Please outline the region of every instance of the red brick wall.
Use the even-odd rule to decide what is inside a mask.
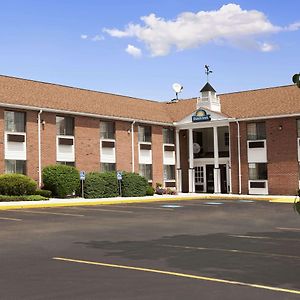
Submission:
[[[266,121],[267,145],[268,173],[268,178],[269,194],[280,194],[295,195],[298,188],[298,167],[297,144],[297,123],[295,118],[280,118],[276,119],[271,119]],[[282,130],[278,130],[279,126],[282,126]]]
[[[0,144],[0,158],[1,156],[0,163],[0,174],[4,173],[5,171],[4,154],[4,132],[5,128],[4,119],[4,109],[0,109],[0,137],[1,135]]]
[[[115,122],[116,136],[116,159],[117,167],[116,165],[117,170],[121,170],[129,172],[133,171],[132,170],[132,162],[131,137],[132,139],[131,132],[131,123],[129,122],[117,121]],[[135,140],[135,143],[137,143],[137,140]]]
[[[152,162],[153,182],[153,183],[154,188],[156,183],[163,183],[163,140],[162,127],[160,126],[152,126]]]
[[[238,127],[236,123],[230,123],[230,136],[231,156],[232,192],[237,194],[239,191],[239,183],[238,160]],[[240,130],[240,144],[241,166],[241,194],[248,194],[248,169],[247,146],[247,122],[239,122]]]
[[[41,114],[41,121],[45,121],[45,125],[41,126],[41,137],[42,145],[41,143],[42,161],[42,168],[47,166],[50,165],[56,164],[56,115],[53,113],[51,113],[46,112]],[[34,137],[29,137],[28,135],[27,140],[31,139],[35,139]],[[38,143],[37,142],[37,136],[36,134],[36,139],[34,142]]]
[[[77,170],[83,170],[87,172],[98,171],[100,170],[100,128],[99,130],[100,123],[99,119],[87,117],[76,116],[75,119],[75,162]]]
[[[34,111],[28,111],[26,114],[26,136],[27,142],[26,140],[27,160],[27,175],[37,181],[38,181],[38,127],[37,120],[38,112]]]

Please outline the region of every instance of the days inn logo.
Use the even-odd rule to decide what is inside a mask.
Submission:
[[[192,117],[192,122],[200,122],[211,121],[211,117],[210,116],[206,111],[202,109],[198,109]]]

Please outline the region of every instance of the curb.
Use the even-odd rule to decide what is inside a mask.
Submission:
[[[108,205],[120,204],[143,203],[169,202],[180,201],[203,200],[220,200],[224,201],[229,200],[244,200],[263,201],[279,203],[294,203],[294,199],[287,198],[261,197],[244,196],[234,195],[230,196],[210,195],[201,195],[199,196],[192,196],[174,197],[156,198],[150,199],[152,198],[143,199],[139,198],[135,199],[106,200],[85,201],[71,202],[41,203],[37,203],[33,204],[32,202],[12,205],[11,204],[0,206],[0,210],[18,209],[35,208],[43,208],[60,207],[83,206]]]

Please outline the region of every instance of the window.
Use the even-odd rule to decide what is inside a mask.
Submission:
[[[111,172],[116,171],[116,164],[114,163],[101,163],[101,172]]]
[[[106,121],[101,121],[100,124],[100,138],[103,139],[115,139],[115,124],[114,122]]]
[[[297,121],[297,126],[298,138],[300,138],[300,119],[298,120]]]
[[[68,135],[73,136],[74,134],[74,118],[72,117],[68,117],[56,116],[56,123],[57,131],[57,135]]]
[[[175,165],[164,165],[164,180],[175,180]]]
[[[229,132],[225,132],[224,135],[224,142],[225,146],[229,146]]]
[[[18,173],[26,175],[26,161],[20,160],[5,160],[5,173]]]
[[[248,140],[262,140],[266,139],[266,131],[265,124],[264,122],[261,122],[257,123],[251,123],[247,124],[247,132]]]
[[[7,111],[5,111],[5,131],[10,132],[25,132],[25,113],[21,112]]]
[[[75,162],[65,161],[57,161],[57,165],[58,164],[64,165],[71,166],[75,167]]]
[[[138,141],[141,142],[151,142],[151,127],[149,126],[138,126]]]
[[[266,180],[268,179],[267,172],[267,164],[265,163],[250,163],[249,166],[249,179],[252,180]]]
[[[174,129],[170,128],[163,128],[163,143],[168,144],[174,144]]]
[[[152,179],[152,165],[150,164],[139,164],[139,174],[144,177],[149,181],[153,180]]]

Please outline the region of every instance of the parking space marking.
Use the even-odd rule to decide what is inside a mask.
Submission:
[[[82,210],[97,211],[109,212],[122,213],[128,213],[130,214],[135,212],[131,211],[119,210],[108,209],[92,208],[70,207],[69,208],[76,210]]]
[[[159,246],[167,247],[178,248],[193,250],[215,251],[224,252],[234,253],[243,254],[247,254],[263,256],[270,257],[279,257],[296,259],[300,259],[300,256],[287,255],[281,254],[270,253],[260,252],[247,251],[235,249],[212,248],[206,247],[183,246],[179,245],[161,244],[160,244]]]
[[[113,268],[129,270],[145,272],[155,273],[172,276],[194,279],[202,281],[207,281],[220,283],[234,285],[243,286],[261,289],[269,290],[277,292],[280,292],[296,294],[300,294],[300,290],[294,290],[275,287],[262,285],[229,280],[210,277],[206,277],[197,275],[167,271],[155,269],[146,268],[138,267],[123,265],[111,264],[100,262],[91,261],[74,259],[68,258],[58,257],[54,257],[51,259],[55,260],[67,262],[99,266]]]
[[[280,230],[295,231],[300,231],[300,228],[291,228],[281,227],[277,227],[275,228]]]
[[[39,214],[45,214],[56,215],[67,216],[80,217],[84,217],[84,215],[78,214],[61,213],[57,212],[58,213],[53,212],[39,211],[22,210],[6,210],[8,211],[24,213]]]
[[[134,206],[129,204],[128,206],[122,205],[124,206],[120,205],[114,205],[114,207],[127,208],[136,208],[140,209],[153,210],[160,210],[167,211],[165,210],[169,211],[173,211],[175,210],[170,208],[166,208],[150,207],[138,206]]]
[[[15,218],[1,217],[0,216],[0,220],[4,220],[17,221],[22,221],[22,219]]]
[[[289,241],[300,241],[300,239],[286,238],[267,237],[261,236],[255,236],[239,235],[227,235],[230,237],[240,238],[253,239],[259,239],[272,240]]]

